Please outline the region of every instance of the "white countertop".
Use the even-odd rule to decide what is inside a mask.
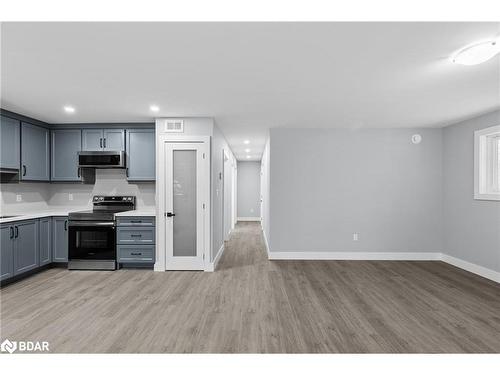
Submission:
[[[60,208],[56,208],[27,213],[16,213],[10,214],[2,213],[2,215],[15,215],[12,217],[0,219],[0,224],[12,222],[17,221],[35,219],[46,217],[55,216],[67,216],[71,212],[73,212],[89,210],[91,208],[85,207],[80,207],[66,208],[62,207]],[[122,212],[116,214],[116,216],[136,216],[156,216],[155,208],[153,207],[151,208],[147,208],[141,209]]]
[[[0,219],[0,224],[17,221],[34,219],[53,216],[67,216],[69,212],[84,211],[90,209],[86,207],[76,207],[68,208],[62,207],[60,208],[55,208],[33,212],[25,213],[14,213],[10,214],[2,213],[2,215],[14,215],[13,217],[5,218]]]
[[[115,215],[115,216],[124,217],[132,216],[136,217],[141,216],[156,216],[156,211],[154,207],[150,207],[152,208],[146,208],[128,211],[120,212],[116,214]]]

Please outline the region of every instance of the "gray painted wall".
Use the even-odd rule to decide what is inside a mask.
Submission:
[[[500,272],[500,201],[473,200],[474,184],[474,168],[473,161],[474,131],[500,124],[500,111],[496,111],[443,129],[444,201],[444,243],[445,253],[458,258]]]
[[[296,129],[276,128],[270,130],[270,203],[270,251],[389,252],[440,252],[443,247],[442,234],[442,129],[379,129],[361,130],[339,129]],[[420,145],[412,145],[410,136],[416,132],[424,136]],[[359,233],[359,241],[353,241],[353,233]]]
[[[238,161],[237,204],[237,217],[256,217],[260,218],[260,183],[261,163],[253,161]]]

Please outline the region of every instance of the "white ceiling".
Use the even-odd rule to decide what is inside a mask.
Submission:
[[[238,158],[243,159],[248,146],[254,160],[259,159],[270,127],[395,127],[440,126],[498,108],[500,104],[500,57],[477,66],[457,66],[448,61],[450,54],[470,43],[500,35],[500,23],[100,23],[3,23],[1,54],[1,104],[3,108],[53,123],[70,122],[116,122],[151,121],[155,116],[213,116]],[[76,113],[70,116],[61,109],[69,104],[76,108]],[[149,104],[157,104],[162,110],[156,115],[149,111]],[[249,146],[243,144],[244,139],[252,140]]]

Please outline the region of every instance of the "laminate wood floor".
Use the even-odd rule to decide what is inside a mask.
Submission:
[[[255,223],[239,223],[232,235],[216,272],[169,272],[163,273],[141,270],[121,270],[113,272],[75,271],[53,268],[1,289],[1,339],[49,341],[51,352],[182,352],[349,353],[372,352],[379,353],[500,352],[500,285],[441,262],[405,261],[268,261],[259,225]]]

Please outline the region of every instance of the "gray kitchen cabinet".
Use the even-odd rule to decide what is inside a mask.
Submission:
[[[57,129],[51,131],[51,162],[52,166],[51,171],[51,181],[81,181],[80,174],[78,168],[78,152],[81,151],[82,139],[82,131],[79,129]]]
[[[127,179],[133,181],[155,181],[155,129],[129,129],[127,132],[127,158],[126,162],[127,170]]]
[[[147,227],[118,227],[116,232],[117,244],[125,245],[130,244],[155,244],[155,227],[145,228]]]
[[[117,260],[118,264],[154,264],[155,260],[155,216],[135,217],[137,216],[123,217],[117,217]]]
[[[51,263],[52,259],[52,242],[51,240],[52,236],[51,229],[52,219],[49,217],[39,219],[39,266],[45,265]]]
[[[0,116],[0,168],[13,169],[19,169],[20,165],[20,121],[4,116]]]
[[[82,151],[103,151],[103,129],[82,129]]]
[[[82,151],[125,151],[125,131],[122,129],[82,129]]]
[[[4,280],[9,278],[14,275],[14,264],[13,260],[14,254],[14,226],[9,224],[0,225],[0,268],[1,266],[0,280]]]
[[[68,262],[68,217],[64,216],[62,217],[53,217],[52,222],[52,261],[56,263],[61,262]]]
[[[38,267],[39,263],[39,239],[38,220],[25,220],[27,221],[15,222],[14,225],[14,237],[15,241],[14,248],[14,275],[18,275]]]
[[[24,122],[22,122],[21,125],[21,180],[40,181],[50,181],[50,148],[49,129]]]
[[[103,129],[103,151],[125,151],[125,131],[122,129]]]

